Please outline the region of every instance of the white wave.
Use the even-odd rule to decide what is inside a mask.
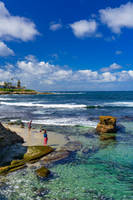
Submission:
[[[92,127],[96,128],[97,124],[96,122],[88,120],[86,120],[82,119],[84,120],[72,118],[60,118],[58,119],[47,119],[33,120],[32,123],[35,124],[51,125],[66,126],[73,126],[78,125]],[[26,120],[22,121],[26,123],[30,121],[24,121]]]
[[[38,104],[34,103],[22,102],[15,102],[17,103],[11,102],[0,102],[0,104],[13,106],[17,106],[32,107],[36,107],[51,108],[64,108],[68,109],[66,108],[71,109],[82,108],[86,108],[86,105],[82,104],[78,105],[72,104]]]
[[[14,100],[16,99],[8,98],[0,98],[0,101],[6,101],[10,100]]]
[[[105,106],[115,106],[118,107],[116,106],[121,107],[133,107],[133,102],[112,102],[110,103],[104,103]]]

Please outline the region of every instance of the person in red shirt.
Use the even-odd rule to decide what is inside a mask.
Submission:
[[[44,146],[48,145],[47,144],[48,139],[47,132],[45,129],[43,134],[44,138]]]

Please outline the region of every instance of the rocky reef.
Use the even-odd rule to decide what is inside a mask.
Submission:
[[[13,160],[10,165],[2,167],[0,167],[0,175],[5,175],[11,172],[15,171],[19,169],[21,169],[27,166],[28,163],[34,163],[38,161],[39,159],[48,154],[54,151],[55,150],[51,147],[47,146],[31,146],[27,147],[27,152],[24,154],[23,159],[19,160]],[[48,175],[48,170],[44,169],[42,173],[43,173],[47,175]],[[39,173],[38,170],[37,172]],[[44,172],[45,170],[45,173]]]

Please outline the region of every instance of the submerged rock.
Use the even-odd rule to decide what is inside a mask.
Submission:
[[[97,133],[101,134],[106,133],[116,133],[116,118],[111,116],[100,116],[100,121],[97,126],[96,129]]]
[[[50,171],[46,168],[44,166],[40,168],[35,171],[38,176],[42,178],[47,177],[50,173]]]
[[[115,134],[107,133],[109,134],[105,133],[104,134],[100,134],[100,140],[104,141],[105,140],[115,140],[116,139],[116,135]]]
[[[25,164],[29,163],[33,163],[36,162],[41,158],[46,155],[54,151],[54,149],[52,147],[48,146],[30,146],[27,148],[27,152],[24,154],[23,159],[19,160],[13,160],[10,165],[4,167],[0,167],[0,175],[5,175],[9,173],[25,167],[28,166]]]
[[[48,155],[43,158],[44,163],[51,163],[65,159],[70,155],[70,154],[71,153],[66,150],[58,150],[60,151],[55,151]]]
[[[71,141],[73,142],[68,142],[68,143],[64,145],[65,146],[60,149],[62,150],[73,151],[77,151],[81,150],[82,146],[82,143],[78,141]]]

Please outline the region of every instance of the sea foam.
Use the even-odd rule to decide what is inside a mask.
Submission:
[[[66,108],[71,109],[82,108],[86,108],[86,105],[82,104],[77,105],[79,104],[41,104],[33,103],[29,102],[31,103],[25,102],[16,102],[18,103],[14,102],[0,102],[0,104],[12,106],[17,106],[32,107],[36,107],[51,108],[64,108],[68,109]]]

